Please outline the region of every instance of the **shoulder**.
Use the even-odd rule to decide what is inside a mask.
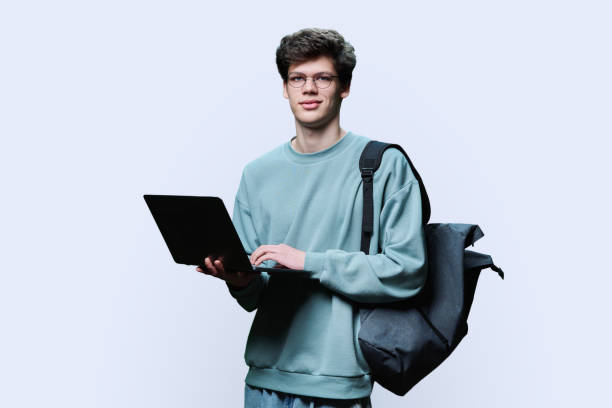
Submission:
[[[412,182],[416,182],[417,180],[408,161],[404,155],[399,149],[393,148],[389,148],[384,151],[379,169],[377,170],[382,176],[386,175],[397,180],[397,184],[404,185]]]
[[[276,169],[279,164],[283,163],[283,153],[284,143],[268,151],[252,160],[245,165],[243,171],[243,177],[259,179],[258,178],[267,176]]]
[[[390,179],[397,185],[404,185],[413,182],[418,182],[405,155],[399,149],[391,147],[386,149],[383,153],[380,165],[376,171],[374,177],[377,184],[383,180],[386,185]],[[374,140],[364,136],[358,135],[354,135],[357,143],[354,143],[355,155],[360,157],[367,144]]]
[[[247,163],[243,168],[237,193],[236,200],[243,205],[250,202],[249,197],[260,189],[263,183],[267,182],[273,174],[278,173],[278,164],[281,160],[282,154],[282,144],[274,149],[270,150]]]

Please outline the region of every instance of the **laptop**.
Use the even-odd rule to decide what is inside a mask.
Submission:
[[[144,194],[144,199],[175,262],[181,264],[199,266],[203,268],[205,258],[210,256],[214,259],[222,257],[225,270],[230,272],[241,271],[252,271],[276,273],[283,272],[305,273],[305,271],[285,268],[273,268],[261,267],[252,265],[232,222],[226,207],[219,197],[200,196],[158,195]]]

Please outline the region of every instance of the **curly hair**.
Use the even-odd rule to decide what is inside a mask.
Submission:
[[[352,77],[352,72],[356,64],[356,58],[353,46],[345,40],[343,36],[333,29],[305,28],[294,33],[287,35],[282,38],[279,46],[276,51],[276,62],[279,73],[285,83],[287,82],[289,66],[295,63],[300,63],[321,56],[328,56],[332,58],[334,67],[339,77],[339,80],[343,88],[349,87]]]

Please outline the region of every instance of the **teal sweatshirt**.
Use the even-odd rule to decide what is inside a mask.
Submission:
[[[426,251],[419,186],[405,157],[396,148],[385,151],[381,165],[374,177],[374,227],[369,256],[360,251],[363,197],[358,161],[364,146],[371,139],[349,132],[332,146],[319,152],[306,154],[295,151],[289,141],[247,164],[243,171],[234,206],[233,223],[248,254],[261,245],[283,243],[306,252],[304,273],[260,274],[245,288],[229,291],[246,311],[257,310],[247,341],[245,357],[249,369],[245,382],[250,385],[299,395],[344,399],[360,398],[371,394],[372,378],[358,343],[359,311],[352,301],[384,303],[411,297],[422,288],[427,274]],[[261,266],[273,267],[276,261],[266,261]]]

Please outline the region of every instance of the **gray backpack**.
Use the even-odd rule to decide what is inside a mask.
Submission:
[[[398,395],[404,395],[417,383],[445,360],[467,333],[467,319],[472,303],[479,274],[482,269],[491,268],[503,279],[503,271],[493,263],[491,256],[465,249],[484,235],[478,225],[468,224],[428,223],[431,211],[428,197],[421,178],[406,153],[399,145],[372,141],[366,145],[359,161],[363,184],[363,213],[361,251],[367,254],[373,229],[373,175],[380,165],[384,151],[388,148],[396,148],[403,153],[419,183],[422,201],[423,219],[427,244],[428,276],[425,286],[415,297],[396,303],[380,305],[360,304],[361,327],[358,336],[360,347],[369,365],[373,379],[385,388]]]

